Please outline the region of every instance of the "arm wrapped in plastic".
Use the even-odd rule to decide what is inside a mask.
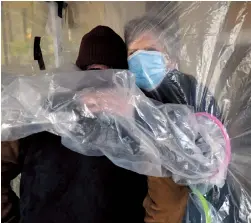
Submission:
[[[38,132],[46,130],[62,136],[62,143],[70,149],[86,155],[105,155],[117,165],[145,175],[160,176],[173,176],[174,180],[187,184],[207,183],[220,186],[224,184],[225,176],[230,156],[227,134],[224,128],[215,117],[206,113],[194,113],[193,108],[185,105],[169,104],[164,105],[149,99],[135,86],[134,76],[126,71],[106,70],[108,71],[95,71],[55,74],[42,77],[20,77],[14,80],[3,90],[2,103],[2,140],[14,140]]]

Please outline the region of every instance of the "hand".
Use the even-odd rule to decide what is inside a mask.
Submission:
[[[125,94],[126,93],[121,90],[115,89],[104,89],[93,92],[92,92],[84,94],[81,98],[81,102],[84,107],[85,105],[87,109],[93,113],[101,112],[105,112],[111,114],[113,114],[125,117],[132,117],[133,111],[133,106],[130,102],[131,97]]]

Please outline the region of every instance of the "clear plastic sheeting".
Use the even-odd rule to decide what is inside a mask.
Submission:
[[[63,136],[61,141],[69,148],[88,155],[106,155],[118,165],[146,174],[170,176],[178,183],[188,184],[191,190],[184,222],[203,223],[225,222],[223,223],[238,223],[251,222],[251,63],[251,2],[161,2],[121,3],[117,2],[85,3],[69,2],[63,26],[63,47],[65,66],[75,61],[82,36],[97,25],[109,25],[123,37],[124,33],[128,51],[128,60],[130,69],[136,80],[127,79],[124,83],[109,81],[104,83],[105,78],[100,78],[80,72],[70,73],[34,77],[29,79],[6,77],[3,84],[2,111],[2,138],[11,139],[46,130]],[[108,148],[116,137],[116,148],[123,148],[123,152],[132,151],[130,158],[146,161],[136,164],[135,160],[130,160],[131,165],[126,167],[125,153],[115,159],[117,154]],[[98,145],[89,144],[94,141],[102,144],[103,151],[97,150]],[[137,81],[137,74],[146,80],[152,80],[147,82]],[[124,77],[129,74],[125,71],[119,73]],[[134,87],[135,82],[143,92]],[[20,94],[27,91],[29,88],[29,95]],[[140,59],[145,62],[138,66]],[[154,66],[166,65],[158,69]],[[122,100],[133,99],[126,103]],[[110,78],[112,71],[107,71]],[[111,106],[110,98],[114,99]],[[126,23],[138,17],[139,19]],[[116,95],[111,87],[116,89]],[[88,117],[83,120],[78,117]],[[7,23],[1,27],[8,27]],[[113,140],[103,140],[108,138]]]
[[[152,73],[160,75],[163,69],[156,69],[163,62],[154,57],[145,64],[135,65],[135,61],[143,58],[147,60],[145,56],[147,51],[156,51],[161,54],[164,61],[166,75],[164,79],[155,77],[150,84],[141,87],[147,96],[163,102],[180,103],[193,106],[196,112],[207,112],[216,116],[224,125],[230,138],[231,154],[231,160],[228,170],[226,183],[222,188],[214,187],[210,189],[207,185],[189,185],[192,190],[184,222],[251,222],[251,143],[250,139],[251,133],[251,41],[251,2],[149,2],[146,8],[147,12],[145,17],[140,17],[126,25],[125,32],[125,39],[127,44],[129,57],[129,68],[136,76],[136,84],[138,75],[145,74],[144,78],[151,77]],[[148,86],[158,86],[150,92]],[[144,55],[140,51],[144,50]]]
[[[162,105],[150,100],[136,87],[134,76],[126,71],[106,70],[108,71],[93,71],[69,73],[62,73],[37,77],[19,77],[10,82],[2,93],[2,140],[15,140],[37,132],[49,131],[62,136],[62,143],[67,147],[82,154],[98,156],[105,155],[119,166],[142,174],[162,177],[173,175],[174,180],[187,184],[195,184],[202,183],[220,186],[224,185],[225,176],[230,157],[227,134],[224,128],[215,117],[205,113],[193,113],[193,108],[183,105],[168,104]],[[75,77],[72,82],[70,77]]]
[[[41,42],[40,44],[46,70],[49,71],[57,67],[65,65],[71,65],[76,62],[80,43],[83,36],[97,25],[104,25],[109,26],[123,38],[124,28],[125,23],[136,16],[143,15],[145,12],[146,2],[76,2],[72,1],[66,2],[67,6],[62,11],[62,19],[58,15],[58,6],[56,2],[10,2],[2,2],[2,34],[1,38],[2,42],[2,62],[1,60],[2,70],[6,73],[32,75],[40,73],[40,69],[36,60],[35,62],[33,57],[34,41],[34,37],[41,36]]]
[[[123,38],[124,38],[124,27],[125,23],[129,21],[133,18],[143,15],[146,11],[146,5],[149,3],[142,1],[134,1],[130,2],[122,1],[80,1],[78,2],[72,1],[67,2],[68,5],[65,11],[65,18],[63,28],[63,51],[64,61],[67,63],[75,63],[77,58],[80,44],[82,37],[92,29],[99,25],[103,25],[111,27],[113,30]]]
[[[36,74],[40,72],[38,62],[34,60],[33,51],[34,53],[34,37],[41,37],[41,41],[40,45],[46,69],[50,69],[55,67],[55,57],[54,52],[53,37],[49,31],[48,27],[49,19],[49,3],[41,2],[2,2],[2,42],[2,59],[1,63],[3,71],[14,74],[21,74],[25,75]]]

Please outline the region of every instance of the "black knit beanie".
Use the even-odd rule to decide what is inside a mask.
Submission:
[[[126,46],[124,42],[120,36],[114,32],[111,28],[104,26],[98,26],[90,31],[90,32],[83,36],[80,47],[79,54],[77,59],[76,64],[81,70],[86,70],[88,65],[96,64],[100,64],[108,66],[109,68],[118,69],[128,69],[127,58],[127,53]]]

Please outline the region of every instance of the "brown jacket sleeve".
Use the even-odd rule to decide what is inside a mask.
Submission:
[[[166,178],[148,177],[148,193],[144,201],[143,205],[146,211],[145,222],[148,223],[180,223],[184,216],[188,199],[189,191],[187,187],[176,184],[171,178]]]
[[[12,190],[10,183],[20,172],[20,166],[18,162],[19,149],[19,145],[17,140],[12,142],[1,142],[1,210],[1,214],[2,222],[7,223],[15,223],[19,221],[19,200],[15,193]]]

